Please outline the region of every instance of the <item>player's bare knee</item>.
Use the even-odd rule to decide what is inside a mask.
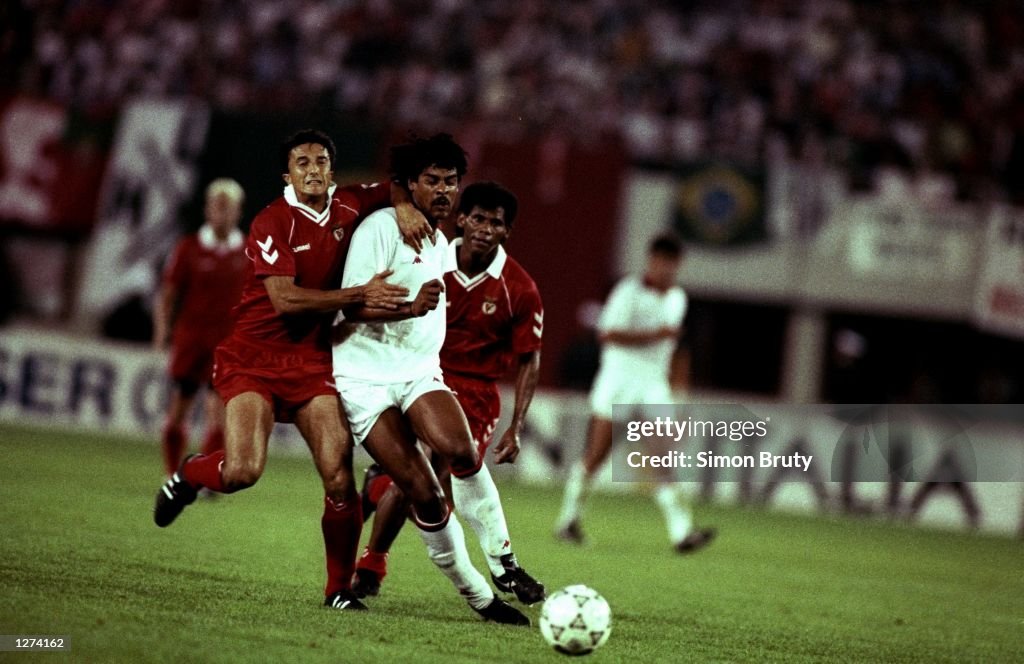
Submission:
[[[448,509],[446,500],[442,489],[435,482],[416,482],[406,493],[407,498],[412,505],[418,519],[425,523],[436,523],[441,521],[447,513]]]
[[[255,461],[243,460],[229,463],[226,459],[221,471],[221,477],[225,487],[234,490],[244,489],[253,486],[258,481],[261,476],[263,468],[261,464]]]
[[[339,474],[331,478],[325,479],[324,484],[325,494],[333,501],[337,503],[346,502],[354,498],[357,494],[353,480],[350,474]]]
[[[476,448],[470,445],[468,449],[459,451],[449,459],[449,464],[452,474],[456,476],[462,476],[467,474],[471,474],[480,468],[480,457]]]

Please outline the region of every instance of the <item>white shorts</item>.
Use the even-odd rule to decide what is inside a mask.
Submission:
[[[590,393],[590,406],[592,415],[604,419],[613,420],[613,404],[647,405],[660,404],[671,404],[673,399],[668,380],[647,375],[622,375],[601,369],[597,374]]]
[[[421,396],[429,392],[442,390],[451,392],[445,384],[441,375],[430,375],[404,382],[378,383],[335,376],[335,385],[339,394],[349,422],[355,444],[361,445],[381,414],[389,408],[396,407],[403,413]]]

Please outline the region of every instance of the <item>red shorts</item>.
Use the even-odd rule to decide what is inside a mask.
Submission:
[[[479,454],[483,458],[492,440],[501,412],[500,394],[496,382],[471,378],[452,374],[445,374],[445,383],[454,393],[468,420],[473,441],[477,445]]]
[[[213,385],[226,405],[235,396],[248,392],[256,392],[272,405],[276,422],[293,422],[296,411],[315,397],[323,395],[337,396],[329,354],[302,349],[292,345],[255,342],[232,336],[217,347],[214,356]]]
[[[210,382],[213,364],[214,345],[186,343],[177,343],[172,346],[170,366],[170,375],[173,381],[180,384],[192,384],[196,386],[206,385]]]

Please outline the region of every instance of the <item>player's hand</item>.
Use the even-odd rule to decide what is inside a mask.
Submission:
[[[514,463],[519,455],[520,449],[519,433],[511,428],[505,432],[494,451],[494,456],[496,464],[510,463]]]
[[[442,281],[435,279],[423,284],[418,293],[411,306],[411,313],[415,316],[422,316],[438,307],[441,295],[444,291],[444,285]]]
[[[386,282],[386,278],[393,274],[393,270],[388,269],[375,275],[364,287],[364,305],[369,308],[374,308],[394,310],[406,302],[409,292],[407,288]]]
[[[422,250],[424,240],[429,240],[432,245],[435,240],[435,229],[431,227],[422,213],[411,203],[400,203],[395,205],[398,226],[404,242],[418,253]]]

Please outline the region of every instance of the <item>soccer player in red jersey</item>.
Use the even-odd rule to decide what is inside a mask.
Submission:
[[[512,421],[495,448],[495,463],[513,463],[519,454],[521,429],[534,392],[539,372],[543,326],[543,307],[537,286],[522,266],[506,253],[503,245],[511,233],[519,205],[513,193],[493,181],[469,185],[460,197],[456,224],[461,237],[454,240],[450,248],[453,258],[444,277],[447,300],[446,336],[439,356],[445,383],[453,392],[466,415],[481,465],[498,423],[501,407],[497,381],[516,366],[515,399]],[[363,488],[364,518],[377,506],[372,535],[357,566],[354,590],[361,596],[377,594],[386,570],[387,552],[404,523],[408,504],[388,476],[371,467]],[[494,511],[487,515],[464,514],[477,532],[496,587],[505,592],[514,592],[519,600],[529,605],[544,599],[544,587],[521,568],[512,552],[509,532],[499,500]],[[453,496],[446,468],[437,471],[448,484],[448,495]],[[454,506],[463,514],[457,493]]]
[[[406,189],[374,185],[338,188],[332,183],[336,149],[330,138],[322,132],[305,129],[283,143],[281,156],[286,186],[283,195],[258,214],[251,227],[245,251],[252,265],[235,316],[233,331],[215,352],[214,385],[226,404],[225,450],[211,454],[190,456],[158,492],[153,518],[159,527],[168,526],[194,499],[199,488],[228,493],[254,485],[264,470],[268,440],[275,421],[294,423],[310,448],[326,494],[321,523],[327,562],[326,605],[340,609],[366,609],[349,590],[362,521],[359,497],[352,477],[352,439],[333,385],[330,338],[330,320],[344,305],[359,304],[386,311],[403,304],[409,290],[386,282],[387,271],[376,274],[365,283],[337,289],[354,229],[370,211],[395,202],[399,226],[407,240],[416,245],[432,230],[411,204]]]
[[[241,216],[244,191],[234,179],[220,178],[210,183],[205,191],[204,224],[195,234],[187,235],[179,241],[166,268],[154,312],[154,346],[163,352],[170,345],[171,353],[169,371],[172,382],[172,390],[162,434],[162,450],[166,472],[169,477],[176,471],[187,448],[187,419],[200,387],[210,384],[214,349],[231,331],[230,309],[239,301],[248,265],[244,251],[244,235],[237,228]],[[224,408],[220,398],[211,388],[204,397],[206,434],[202,447],[203,454],[223,449]]]

